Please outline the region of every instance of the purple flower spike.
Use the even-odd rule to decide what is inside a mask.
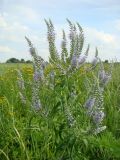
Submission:
[[[78,61],[78,59],[77,55],[73,55],[71,62],[71,66],[73,67],[77,67]]]
[[[95,57],[92,61],[92,66],[96,66],[98,62],[99,58],[98,60],[98,57]]]
[[[81,65],[86,61],[87,56],[86,55],[82,56],[80,55],[78,59],[78,64]]]
[[[40,110],[41,108],[41,104],[39,99],[35,101],[33,105],[34,109],[36,110]]]
[[[93,120],[96,125],[99,125],[102,121],[105,115],[103,111],[97,111],[99,112],[96,111],[93,116]]]
[[[102,84],[105,85],[108,83],[111,78],[111,75],[107,73],[106,74],[104,70],[101,70],[99,73],[99,79]]]
[[[95,98],[91,98],[91,97],[86,101],[85,106],[85,108],[88,110],[92,110],[93,107],[95,102]]]

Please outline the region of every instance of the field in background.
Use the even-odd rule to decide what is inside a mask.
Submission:
[[[12,63],[6,64],[8,63],[4,63],[0,64],[0,75],[3,74],[9,70],[17,69],[27,67],[31,67],[31,64],[27,64],[21,63],[23,64],[19,63]]]

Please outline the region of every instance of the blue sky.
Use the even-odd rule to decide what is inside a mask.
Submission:
[[[67,32],[68,35],[69,28],[65,18],[69,18],[72,22],[79,22],[84,30],[85,37],[85,41],[84,50],[89,42],[91,47],[89,55],[89,59],[93,57],[95,48],[97,45],[99,52],[99,57],[104,60],[107,59],[112,60],[120,60],[120,0],[103,0],[99,1],[95,0],[59,0],[61,1],[53,0],[46,0],[42,1],[38,0],[0,0],[0,61],[3,62],[7,60],[8,58],[12,57],[30,59],[30,55],[28,51],[28,47],[26,42],[24,36],[28,36],[34,44],[37,49],[39,55],[40,55],[47,60],[49,55],[48,49],[47,36],[47,30],[46,26],[44,22],[44,18],[51,18],[55,26],[56,31],[57,41],[58,50],[60,50],[60,41],[63,27]]]

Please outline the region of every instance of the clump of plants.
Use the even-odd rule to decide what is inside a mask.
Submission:
[[[54,27],[51,21],[45,20],[47,27],[48,31],[47,36],[49,44],[49,54],[50,52],[49,62],[45,62],[37,53],[36,50],[30,40],[26,37],[25,37],[29,45],[30,49],[30,53],[33,58],[33,65],[34,71],[32,85],[31,89],[32,93],[31,109],[38,112],[43,116],[47,116],[47,117],[51,116],[51,112],[53,113],[53,120],[57,113],[65,116],[68,127],[75,127],[79,126],[81,122],[76,121],[77,117],[81,115],[79,111],[78,115],[74,115],[76,105],[80,108],[79,110],[85,111],[85,115],[89,120],[89,124],[85,131],[87,133],[97,134],[106,129],[106,126],[103,126],[103,121],[105,117],[104,108],[104,102],[103,98],[104,92],[104,88],[109,81],[111,77],[111,72],[107,73],[104,69],[104,67],[98,55],[98,51],[96,47],[95,56],[91,63],[87,64],[86,60],[88,56],[89,50],[89,44],[84,54],[83,52],[84,40],[84,33],[82,27],[78,24],[74,24],[69,20],[67,19],[70,29],[69,38],[70,42],[70,46],[68,48],[68,43],[66,34],[63,29],[63,38],[61,44],[61,53],[58,53],[55,42],[55,32]],[[92,73],[93,81],[90,85],[92,86],[87,89],[90,89],[89,94],[87,90],[86,92],[87,98],[85,103],[79,99],[78,103],[79,104],[74,104],[76,98],[77,100],[79,93],[76,91],[81,92],[77,85],[79,85],[75,82],[84,77]],[[59,98],[59,105],[55,108],[50,106],[54,106],[56,102],[51,100],[51,105],[49,105],[44,102],[42,103],[43,90],[50,90],[46,93],[45,97],[49,97],[49,91],[52,95],[54,92],[54,99]],[[24,91],[22,75],[21,76],[19,83],[21,83],[21,89]],[[20,96],[23,103],[25,103],[25,97],[20,91]],[[97,65],[100,65],[95,74],[94,73]],[[74,106],[70,107],[71,100]],[[49,67],[49,72],[45,74],[48,69]],[[58,92],[55,94],[56,90]],[[59,83],[56,82],[59,81]],[[72,84],[71,82],[72,79]]]
[[[118,148],[120,143],[114,137],[111,132],[107,132],[107,115],[104,103],[104,92],[107,87],[106,87],[111,78],[112,66],[109,65],[107,70],[99,57],[97,48],[96,47],[94,59],[90,62],[87,61],[90,46],[88,45],[84,52],[84,33],[82,27],[77,23],[75,24],[67,19],[70,31],[68,36],[63,29],[62,33],[61,50],[58,52],[56,45],[56,35],[53,23],[49,20],[45,20],[47,27],[47,37],[49,45],[49,61],[47,62],[37,53],[36,49],[29,38],[25,37],[28,43],[30,52],[32,59],[33,70],[30,70],[30,78],[21,69],[17,70],[17,82],[12,91],[12,95],[14,98],[11,105],[7,100],[7,107],[9,108],[10,114],[6,120],[9,130],[9,134],[6,133],[5,140],[7,144],[5,151],[1,150],[4,156],[8,158],[15,159],[19,157],[22,159],[51,160],[91,160],[95,159],[102,160],[111,160],[111,157],[116,160],[120,158],[119,151],[115,149]],[[3,109],[2,114],[7,114]],[[14,136],[13,140],[9,139]]]

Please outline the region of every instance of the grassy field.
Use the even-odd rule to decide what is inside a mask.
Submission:
[[[30,67],[31,65],[31,64],[17,63],[12,63],[6,64],[8,63],[3,63],[1,64],[0,65],[0,76],[1,74],[5,74],[5,72],[8,72],[6,71],[17,69],[26,67]]]
[[[46,82],[42,82],[40,89],[39,96],[41,100],[42,105],[42,109],[38,111],[31,109],[32,93],[32,82],[33,72],[32,65],[6,64],[1,64],[0,67],[0,136],[0,159],[3,160],[26,160],[24,159],[31,160],[120,160],[120,65],[115,63],[112,74],[112,78],[109,83],[105,88],[104,95],[104,106],[105,114],[104,123],[107,128],[102,132],[96,135],[90,133],[86,133],[87,128],[89,128],[90,124],[90,120],[86,114],[85,110],[83,106],[86,99],[89,93],[89,89],[92,83],[93,72],[84,75],[82,70],[70,78],[63,75],[55,76],[54,87],[43,84]],[[17,71],[18,67],[21,71],[24,79],[25,87],[24,94],[26,98],[26,103],[22,102],[19,95],[20,90],[18,87],[18,80],[19,80]],[[72,114],[75,120],[75,125],[71,126],[69,125],[70,119],[67,122],[66,117],[64,109],[65,105],[69,106],[66,111],[69,113],[69,109]],[[50,69],[48,67],[45,72],[46,78]],[[69,95],[75,91],[73,96]]]

